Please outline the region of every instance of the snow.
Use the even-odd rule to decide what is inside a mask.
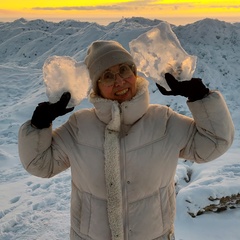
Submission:
[[[111,23],[107,26],[102,26],[95,23],[81,22],[67,20],[57,23],[49,22],[42,20],[27,21],[23,19],[19,19],[13,22],[0,23],[0,130],[0,240],[24,240],[69,239],[71,175],[68,170],[50,179],[43,179],[32,176],[25,171],[19,161],[18,152],[18,130],[21,124],[32,117],[32,113],[39,102],[48,101],[45,84],[43,80],[43,65],[50,56],[67,56],[78,62],[83,61],[88,45],[93,41],[99,39],[110,39],[118,41],[129,50],[129,42],[157,26],[162,21],[139,18],[131,18]],[[197,63],[194,76],[202,78],[204,82],[209,88],[220,90],[225,98],[231,112],[236,131],[233,144],[229,150],[215,161],[199,165],[188,161],[180,160],[176,172],[177,212],[175,226],[176,240],[240,240],[240,234],[240,140],[240,105],[239,101],[240,81],[239,73],[240,49],[240,23],[232,24],[214,19],[206,19],[183,26],[170,26],[188,55],[197,56]],[[164,104],[185,115],[191,115],[182,96],[162,96],[157,89],[153,80],[148,77],[151,103]],[[56,127],[66,121],[70,114],[55,119],[53,127]],[[92,106],[85,97],[74,110]]]

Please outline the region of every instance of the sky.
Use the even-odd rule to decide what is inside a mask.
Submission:
[[[58,21],[67,19],[71,19],[83,21],[95,21],[101,24],[107,24],[112,21],[119,20],[124,17],[147,17],[145,18],[164,20],[176,25],[182,25],[206,18],[217,18],[217,19],[229,22],[240,22],[240,1],[238,0],[225,1],[221,0],[214,0],[210,1],[204,0],[133,0],[104,0],[100,1],[96,0],[67,0],[69,1],[63,0],[52,1],[46,0],[9,0],[0,2],[0,22],[12,21],[20,18],[24,18],[28,20],[37,19],[42,19],[52,21]]]

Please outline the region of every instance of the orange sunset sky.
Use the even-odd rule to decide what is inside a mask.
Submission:
[[[217,19],[229,22],[240,22],[240,0],[233,0],[229,1],[215,0],[210,1],[204,0],[182,0],[177,1],[171,0],[104,0],[100,1],[94,0],[59,0],[55,1],[47,0],[2,0],[0,4],[0,21],[2,22],[15,20],[19,18],[24,18],[28,20],[37,19],[42,19],[50,21],[59,21],[67,19],[72,19],[82,21],[95,21],[101,24],[106,24],[112,21],[117,21],[124,17],[144,17],[146,18],[164,20],[176,25],[182,25],[196,21],[205,18],[217,18]]]

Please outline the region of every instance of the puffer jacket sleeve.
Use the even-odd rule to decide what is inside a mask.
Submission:
[[[59,141],[56,143],[53,136],[52,127],[40,130],[32,127],[30,121],[28,121],[22,125],[19,130],[18,140],[18,144],[19,156],[24,168],[31,174],[36,176],[45,178],[49,178],[67,169],[70,165],[69,160],[67,156],[62,149],[63,149],[63,146],[59,146]]]
[[[187,159],[193,160],[199,163],[206,162],[213,160],[217,158],[226,152],[230,147],[233,141],[234,135],[234,127],[231,116],[225,101],[223,97],[220,92],[214,91],[204,98],[200,100],[193,102],[187,102],[189,108],[191,112],[195,122],[193,129],[189,137],[186,146],[182,150],[179,157]]]

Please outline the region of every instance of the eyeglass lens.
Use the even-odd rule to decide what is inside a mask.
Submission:
[[[110,85],[114,84],[116,77],[117,74],[122,78],[124,79],[130,77],[133,73],[133,72],[130,66],[126,64],[119,66],[119,71],[114,73],[112,71],[108,71],[104,72],[101,78],[100,77],[100,81],[104,83],[105,84]]]

